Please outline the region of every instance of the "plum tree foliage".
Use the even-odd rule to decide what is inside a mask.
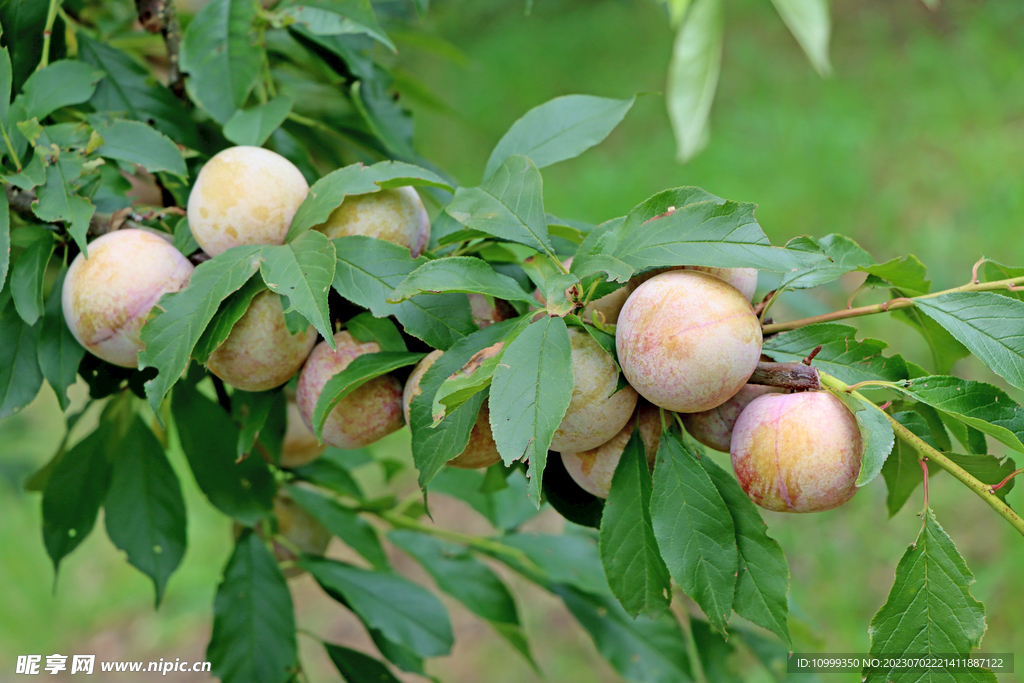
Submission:
[[[461,186],[415,151],[409,112],[394,94],[386,54],[395,48],[369,3],[283,0],[264,9],[251,0],[211,0],[193,17],[177,17],[170,1],[12,0],[0,5],[0,118],[4,187],[0,223],[0,418],[17,413],[48,383],[65,409],[69,437],[27,486],[41,493],[43,539],[55,570],[91,531],[102,507],[109,539],[154,583],[158,605],[187,547],[187,509],[166,447],[178,447],[204,496],[238,527],[215,602],[208,658],[226,683],[283,683],[302,676],[288,576],[304,571],[367,627],[377,654],[324,644],[346,681],[394,681],[393,668],[423,674],[426,659],[450,653],[454,639],[446,609],[434,594],[392,570],[387,549],[399,548],[427,569],[438,589],[461,602],[534,663],[514,597],[490,565],[501,562],[560,598],[613,666],[629,681],[708,681],[740,640],[767,659],[791,649],[788,561],[754,506],[798,512],[835,508],[882,474],[894,515],[922,482],[923,461],[950,473],[1024,535],[1024,520],[1005,503],[1017,465],[989,453],[989,444],[1024,454],[1024,411],[999,387],[947,375],[950,361],[973,353],[1011,386],[1024,390],[1024,270],[981,258],[967,284],[935,292],[915,256],[880,262],[846,236],[798,236],[782,247],[770,244],[749,205],[693,187],[666,189],[596,226],[556,217],[544,211],[541,169],[600,144],[635,101],[569,94],[527,111],[498,143],[477,186]],[[973,577],[930,509],[924,486],[923,530],[897,569],[897,584],[871,624],[873,654],[971,653],[984,631],[984,607],[968,594]],[[352,472],[359,467],[402,467],[359,449],[408,424],[420,490],[404,500],[368,497]],[[767,316],[777,298],[856,272],[887,301],[777,323]],[[837,320],[890,313],[921,332],[934,353],[918,365]],[[441,529],[424,516],[435,495],[459,497],[493,524],[494,533],[477,536]],[[520,526],[548,506],[570,521],[563,534],[526,533]],[[690,32],[718,3],[698,0],[679,29]],[[363,559],[344,563],[323,555],[334,536]],[[88,402],[71,407],[66,390],[80,378],[89,384]],[[735,477],[700,445],[731,452]],[[668,608],[684,593],[707,618]],[[955,608],[944,612],[919,610],[920,595]],[[865,680],[890,680],[890,672],[870,670]],[[979,669],[970,680],[996,680]]]

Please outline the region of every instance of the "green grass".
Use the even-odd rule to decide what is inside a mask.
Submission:
[[[1018,1],[945,1],[934,15],[915,0],[836,0],[832,56],[836,75],[824,82],[815,75],[767,0],[730,1],[726,53],[708,149],[686,166],[678,165],[661,95],[644,94],[618,130],[601,147],[544,171],[547,209],[557,215],[597,222],[620,214],[662,188],[693,184],[730,199],[758,202],[758,219],[776,244],[800,234],[848,233],[881,260],[913,252],[929,266],[937,289],[962,284],[981,253],[1024,265],[1024,187],[1019,176],[1024,142],[1024,70],[1020,70],[1024,10]],[[522,0],[436,0],[427,21],[429,29],[465,54],[464,64],[400,41],[402,67],[458,113],[452,116],[415,101],[420,151],[468,185],[477,183],[491,148],[510,124],[530,108],[552,97],[577,92],[619,97],[662,90],[672,38],[657,4],[644,0],[536,1],[531,17],[524,16]],[[46,390],[22,415],[0,423],[0,663],[22,653],[96,652],[132,659],[192,655],[201,660],[215,585],[230,548],[230,523],[210,507],[187,474],[183,476],[189,511],[189,550],[156,614],[150,582],[126,564],[100,528],[64,563],[57,587],[40,538],[38,496],[19,490],[25,476],[48,459],[63,431],[53,394]],[[920,491],[893,520],[886,519],[881,478],[841,509],[820,515],[764,515],[792,564],[792,600],[813,620],[822,651],[862,652],[867,650],[867,623],[890,589],[896,562],[919,529]],[[972,591],[988,608],[985,651],[1024,651],[1021,581],[1024,539],[950,477],[939,474],[932,480],[932,506],[978,578]],[[549,681],[617,680],[556,603],[517,581],[527,628]],[[456,610],[468,640],[433,669],[446,681],[539,681],[487,628]],[[296,588],[301,624],[344,640],[358,631],[342,612],[301,579]],[[780,318],[828,310],[844,303],[851,283],[845,281],[823,293],[784,298],[775,314]],[[899,351],[924,362],[923,347],[904,327],[877,317],[857,322],[863,333],[886,338]],[[964,362],[956,371],[991,380],[979,363]],[[399,453],[406,432],[383,445],[382,452]],[[1008,498],[1018,509],[1024,505],[1019,488]],[[180,473],[184,471],[180,454],[171,454]],[[314,652],[318,672],[328,665]]]

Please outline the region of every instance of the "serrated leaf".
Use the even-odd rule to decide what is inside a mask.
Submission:
[[[16,310],[28,326],[34,325],[43,313],[43,288],[46,267],[54,251],[55,243],[51,232],[39,231],[38,237],[20,254],[11,271],[11,293]]]
[[[984,606],[970,595],[969,589],[975,579],[949,537],[928,510],[921,535],[905,552],[896,569],[895,581],[886,602],[873,617],[869,629],[871,655],[884,655],[888,658],[914,657],[936,652],[968,656],[973,648],[979,646],[985,630]],[[986,681],[995,683],[996,679],[992,673],[978,671],[969,678],[963,674],[952,675],[943,668],[930,669],[923,679],[921,672],[885,668],[868,672],[864,680],[868,683],[887,681],[898,683],[923,680],[944,681]]]
[[[247,311],[254,297],[267,288],[261,278],[250,277],[241,287],[227,297],[221,304],[197,342],[192,352],[192,358],[205,365],[209,357],[217,348],[227,340],[234,326]]]
[[[685,163],[703,149],[708,139],[707,122],[717,86],[723,51],[724,16],[721,0],[693,0],[683,23],[679,26],[674,43],[669,69],[666,96],[670,121],[675,135],[678,161]]]
[[[320,439],[324,424],[332,411],[340,401],[367,382],[399,368],[414,365],[427,354],[404,352],[378,352],[364,354],[353,359],[345,369],[330,378],[324,386],[317,400],[311,419],[314,434]]]
[[[59,60],[33,73],[25,82],[21,96],[25,113],[24,121],[33,118],[43,119],[59,108],[86,102],[91,98],[103,73],[86,62],[71,60]]]
[[[992,437],[1016,451],[1024,454],[1024,409],[1002,390],[990,384],[945,376],[930,376],[913,380],[902,390],[917,400],[927,404]]]
[[[492,433],[499,453],[507,466],[519,459],[529,462],[530,471],[530,497],[539,507],[541,500],[542,475],[552,437],[562,420],[570,402],[574,385],[570,338],[563,319],[555,317],[547,317],[530,325],[504,349],[503,362],[494,372],[489,400]]]
[[[931,282],[925,279],[926,273],[926,268],[917,257],[912,255],[902,258],[898,257],[882,264],[859,268],[858,270],[869,273],[864,284],[871,287],[891,287],[897,289],[901,296],[916,296],[930,292]]]
[[[42,385],[43,377],[37,359],[37,352],[39,340],[39,328],[26,325],[16,311],[13,301],[8,299],[6,303],[0,304],[0,419],[14,414],[30,403],[38,393]]]
[[[452,187],[435,173],[408,163],[393,161],[385,161],[369,166],[359,163],[344,167],[330,173],[313,184],[306,198],[297,210],[290,226],[286,241],[290,241],[309,229],[326,221],[332,212],[341,205],[346,196],[371,193],[402,186],[431,186],[452,191]]]
[[[287,297],[291,305],[289,309],[300,312],[328,342],[333,350],[334,344],[327,301],[329,289],[334,278],[336,257],[334,244],[322,233],[310,231],[281,246],[267,246],[262,249],[261,275],[270,290]]]
[[[344,680],[348,683],[401,683],[382,662],[359,651],[325,642],[325,650]]]
[[[237,290],[251,278],[260,265],[260,247],[245,245],[232,248],[197,266],[185,288],[178,292],[163,295],[154,307],[151,317],[141,329],[140,336],[146,347],[139,352],[139,370],[154,366],[158,371],[157,376],[145,383],[146,394],[155,413],[161,415],[159,407],[166,394],[187,368],[192,351],[223,300]]]
[[[46,183],[37,190],[37,200],[32,205],[33,212],[43,222],[67,222],[69,232],[82,252],[87,254],[86,235],[90,220],[95,212],[95,206],[87,199],[76,194],[84,160],[79,154],[63,153],[57,162],[47,165],[45,171]]]
[[[46,303],[37,352],[39,367],[47,381],[54,390],[62,410],[67,410],[69,403],[66,389],[76,382],[78,368],[86,350],[80,345],[68,327],[62,310],[62,288],[67,268],[61,270],[54,282]]]
[[[569,95],[553,99],[532,109],[514,123],[492,151],[484,172],[484,179],[488,178],[512,155],[528,156],[539,169],[575,157],[604,140],[621,121],[633,105],[636,97],[620,100],[583,95]]]
[[[481,354],[493,353],[481,361],[480,356],[474,356],[467,364],[445,379],[434,396],[432,406],[433,427],[440,423],[445,417],[479,392],[488,388],[491,384],[494,372],[501,362],[503,345],[509,343],[519,330],[518,326],[504,341],[484,349]]]
[[[9,202],[5,191],[0,198],[0,292],[2,292],[6,286],[7,278],[10,262],[10,251],[11,247],[10,238],[10,219]],[[0,54],[4,54],[6,50],[0,48]],[[2,119],[0,119],[0,126],[2,126]],[[2,59],[0,59],[0,64],[3,64]],[[2,93],[0,93],[0,98],[2,98]]]
[[[421,657],[447,655],[454,641],[446,609],[432,593],[400,576],[390,572],[369,571],[332,560],[306,556],[299,562],[327,592],[339,595],[368,628],[379,631],[389,641],[408,648]]]
[[[475,353],[504,339],[520,321],[511,320],[497,323],[475,332],[457,341],[435,361],[420,379],[421,393],[411,400],[409,424],[412,435],[412,454],[415,465],[419,472],[419,486],[425,487],[444,464],[461,453],[467,446],[471,432],[477,420],[484,396],[479,393],[470,398],[461,406],[452,412],[437,426],[433,427],[432,406],[433,397],[446,378],[465,365]]]
[[[915,299],[915,305],[937,322],[990,368],[1019,390],[1024,388],[1024,302],[988,292],[954,292],[930,298]]]
[[[708,474],[692,453],[688,451],[674,432],[662,432],[654,473],[651,512],[654,532],[669,572],[685,593],[700,606],[716,629],[723,633],[733,606],[739,563],[735,527],[728,508]]]
[[[691,682],[689,661],[684,637],[677,621],[672,616],[664,615],[654,619],[644,616],[632,619],[611,596],[587,593],[570,586],[558,585],[553,590],[562,598],[570,612],[588,632],[601,655],[627,680],[648,683],[687,683]]]
[[[667,611],[671,598],[671,582],[668,570],[660,554],[651,519],[651,476],[639,429],[634,429],[614,471],[609,494],[602,515],[599,546],[602,563],[611,590],[627,613],[634,618],[643,612],[654,617]]]
[[[391,570],[391,566],[375,528],[353,511],[343,507],[335,501],[309,489],[293,485],[288,487],[289,493],[294,501],[308,512],[333,534],[339,538],[376,568],[383,571]]]
[[[985,434],[954,417],[944,412],[938,412],[939,417],[945,427],[970,454],[985,454],[988,452],[987,441]]]
[[[827,260],[819,261],[808,267],[784,274],[779,285],[780,289],[799,289],[815,287],[835,280],[847,273],[876,264],[874,258],[850,238],[837,234],[830,234],[818,240],[813,240],[805,236],[791,241],[786,247],[811,253],[820,252],[828,256]]]
[[[138,121],[120,120],[104,122],[93,119],[92,123],[96,132],[102,137],[103,142],[95,151],[95,155],[124,161],[133,165],[140,165],[152,173],[166,171],[182,179],[186,179],[188,174],[183,156],[177,145],[169,138],[149,125]]]
[[[487,621],[537,669],[521,626],[515,601],[511,593],[504,583],[491,569],[471,555],[467,549],[420,533],[406,530],[394,530],[388,533],[388,540],[414,558],[432,577],[440,590],[458,600],[468,609],[479,617]]]
[[[755,205],[725,201],[695,187],[681,187],[660,192],[638,205],[625,218],[597,227],[583,242],[576,258],[588,259],[572,271],[582,275],[597,272],[590,259],[597,254],[610,255],[633,268],[637,273],[656,268],[686,265],[717,267],[749,267],[778,272],[786,272],[811,266],[827,260],[825,254],[773,247],[753,216]]]
[[[1017,470],[1016,463],[1009,457],[1001,459],[993,455],[981,454],[964,455],[953,453],[945,453],[946,457],[984,484],[994,486],[1003,482],[1006,478]],[[993,494],[1005,501],[1007,494],[1014,488],[1015,478],[1008,480],[1001,488],[994,490]]]
[[[290,680],[298,655],[296,639],[294,609],[290,592],[275,558],[256,534],[247,528],[237,539],[234,550],[226,566],[215,598],[213,630],[206,654],[213,667],[213,674],[226,683],[285,683]]]
[[[56,464],[43,490],[42,511],[42,530],[44,543],[57,573],[62,560],[80,544],[91,532],[110,483],[112,467],[111,460],[120,441],[109,422],[101,420],[99,427],[68,451]]]
[[[281,13],[293,19],[311,33],[315,35],[333,36],[351,34],[366,34],[394,52],[396,48],[377,22],[373,7],[368,0],[292,0]]]
[[[274,131],[278,129],[287,118],[291,111],[293,103],[291,99],[284,96],[280,96],[260,105],[247,109],[238,109],[227,121],[224,126],[223,132],[226,138],[239,145],[256,146],[262,146]]]
[[[334,239],[337,261],[333,286],[340,295],[359,306],[370,309],[375,317],[395,316],[409,334],[421,339],[434,348],[445,350],[462,338],[478,329],[473,321],[468,298],[462,294],[447,294],[415,297],[400,304],[391,304],[387,302],[395,288],[413,271],[428,260],[424,255],[413,260],[407,248],[386,241],[364,236],[349,236]]]
[[[138,415],[134,415],[127,432],[115,454],[109,488],[105,497],[104,518],[107,534],[116,547],[125,552],[130,563],[151,578],[155,586],[157,607],[161,601],[167,582],[181,561],[186,549],[186,511],[178,478],[170,464],[159,441]]]
[[[345,327],[352,335],[356,339],[363,342],[373,342],[378,344],[382,351],[403,352],[408,351],[407,345],[394,323],[388,318],[378,318],[367,312],[363,312],[350,319],[345,323]]]
[[[855,485],[862,487],[871,482],[881,471],[893,448],[895,437],[892,426],[883,414],[867,401],[858,401],[861,405],[854,413],[861,432],[863,443],[863,456],[860,470]]]
[[[775,7],[815,69],[822,77],[831,73],[828,52],[828,47],[831,25],[828,0],[772,0]]]
[[[196,127],[184,105],[174,95],[170,89],[153,81],[148,70],[125,53],[105,43],[95,40],[82,31],[77,31],[75,35],[78,45],[78,58],[105,72],[106,77],[100,80],[89,103],[99,112],[116,112],[134,120],[152,124],[159,131],[173,140],[177,140],[189,147],[195,148],[199,145]]]
[[[246,525],[254,525],[271,511],[275,487],[273,475],[260,457],[249,457],[240,461],[235,459],[240,432],[231,419],[220,407],[197,391],[194,387],[183,383],[176,388],[172,398],[171,407],[180,443],[199,487],[215,507]]]
[[[890,315],[895,319],[901,321],[917,330],[928,345],[932,355],[935,373],[944,374],[949,372],[956,361],[969,355],[970,351],[934,320],[916,308],[912,307],[893,310]]]
[[[1007,266],[990,259],[988,259],[979,270],[980,280],[984,282],[990,282],[999,280],[1020,278],[1024,276],[1024,268]],[[993,290],[997,293],[1024,301],[1024,291],[1007,289],[1005,290]]]
[[[792,643],[788,623],[789,567],[780,544],[767,535],[767,528],[756,507],[739,486],[737,481],[709,458],[701,457],[700,462],[727,506],[734,524],[739,561],[739,568],[733,607],[737,614],[771,631],[791,647]]]
[[[259,6],[247,0],[212,0],[196,13],[183,35],[180,52],[180,69],[189,75],[185,82],[189,97],[222,126],[243,106],[249,94],[258,81],[264,52],[257,44],[254,23]]]
[[[868,338],[858,341],[856,337],[857,329],[851,326],[835,323],[819,323],[768,337],[764,343],[762,352],[778,362],[799,362],[820,344],[822,348],[812,361],[813,366],[850,384],[866,380],[898,381],[908,378],[908,368],[905,360],[899,355],[887,357],[882,354],[889,345],[884,341]]]
[[[471,257],[449,257],[426,262],[406,277],[392,293],[388,303],[399,303],[421,293],[438,293],[449,292],[478,293],[510,301],[520,301],[530,304],[535,304],[536,300],[524,291],[514,279],[496,272],[485,260]]]
[[[445,208],[445,212],[467,227],[544,252],[553,253],[554,249],[549,236],[543,204],[542,178],[537,166],[533,161],[523,155],[512,155],[501,164],[480,187],[456,189],[454,198]]]
[[[918,453],[901,439],[896,439],[893,450],[886,461],[881,472],[887,487],[887,507],[890,519],[900,510],[913,492],[923,482],[923,471],[920,466]],[[932,447],[937,447],[924,418],[919,413],[907,411],[893,414],[893,418]],[[928,466],[930,476],[935,466],[929,462]]]

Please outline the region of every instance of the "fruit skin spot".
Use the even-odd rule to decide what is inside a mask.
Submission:
[[[840,399],[828,392],[805,392],[793,394],[768,394],[755,399],[742,412],[733,431],[731,455],[734,470],[741,486],[753,502],[766,509],[783,512],[812,512],[833,509],[848,501],[858,491],[855,485],[863,455],[862,436],[855,417]]]
[[[272,151],[257,147],[237,146],[223,150],[208,161],[200,171],[188,200],[188,220],[193,236],[206,253],[214,256],[238,245],[283,244],[295,212],[308,194],[309,187],[301,172],[288,160]]]
[[[124,367],[138,367],[137,354],[144,346],[139,336],[150,311],[163,294],[178,291],[186,285],[194,269],[191,263],[166,239],[149,231],[137,229],[123,229],[106,234],[89,243],[89,259],[80,253],[70,265],[61,293],[63,313],[69,329],[82,346],[102,360]]]
[[[429,240],[430,232],[429,217],[419,196],[412,187],[400,187],[367,194],[346,197],[342,204],[333,211],[325,222],[312,228],[324,233],[330,239],[344,236],[359,235],[385,240],[409,248],[412,256],[417,257],[423,252]]]
[[[616,345],[620,364],[627,379],[640,395],[655,404],[673,411],[687,413],[706,411],[724,403],[741,389],[754,370],[760,357],[762,341],[760,324],[749,302],[738,290],[717,277],[696,270],[672,270],[649,279],[637,288],[622,307],[616,329]]]

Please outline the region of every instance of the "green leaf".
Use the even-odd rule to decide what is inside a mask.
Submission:
[[[406,530],[393,530],[388,533],[388,540],[414,558],[432,577],[440,590],[460,601],[467,608],[479,617],[487,621],[536,668],[525,634],[521,626],[514,598],[504,583],[491,569],[471,555],[467,549],[420,533]]]
[[[984,454],[988,453],[987,439],[984,433],[964,423],[958,419],[944,412],[939,412],[939,417],[945,427],[970,454]]]
[[[76,382],[78,367],[85,353],[85,349],[80,345],[68,327],[62,310],[62,287],[66,272],[65,267],[58,275],[47,298],[37,350],[37,356],[39,367],[47,381],[54,390],[62,410],[67,410],[69,403],[66,390]]]
[[[479,293],[510,301],[519,301],[536,305],[536,300],[524,291],[514,279],[496,272],[485,260],[472,257],[449,257],[426,262],[414,271],[392,292],[389,303],[399,303],[421,293],[437,293],[448,292]]]
[[[185,288],[178,292],[166,294],[158,301],[150,318],[142,328],[140,336],[146,347],[139,353],[139,370],[154,366],[158,371],[157,376],[145,383],[146,394],[155,413],[160,416],[160,405],[169,390],[187,368],[192,352],[222,301],[248,281],[260,265],[260,247],[244,245],[232,248],[197,266]]]
[[[373,342],[378,344],[382,351],[401,352],[409,351],[405,341],[395,324],[388,318],[378,318],[367,312],[363,312],[346,321],[345,327],[352,335],[356,339],[362,342]]]
[[[134,120],[152,124],[159,131],[173,140],[178,140],[188,147],[195,148],[199,145],[196,127],[185,107],[169,88],[153,81],[148,69],[123,52],[90,37],[82,31],[76,31],[79,59],[105,72],[106,76],[97,85],[95,92],[89,102],[98,112],[116,112]]]
[[[390,73],[377,65],[373,65],[371,79],[354,81],[350,89],[350,96],[352,103],[365,122],[371,134],[381,142],[389,154],[403,158],[415,158],[416,154],[412,141],[413,133],[413,123],[411,113],[393,96],[398,93],[393,88],[394,80]]]
[[[173,244],[182,254],[187,256],[192,254],[199,250],[200,248],[192,233],[186,217],[182,217],[175,226],[173,237]]]
[[[0,302],[0,418],[7,417],[19,411],[34,399],[42,386],[43,378],[37,359],[37,351],[39,340],[39,328],[26,325],[16,311],[13,301],[9,300],[4,304]]]
[[[930,292],[931,282],[925,279],[926,275],[926,268],[916,256],[911,255],[903,258],[896,258],[884,263],[858,269],[869,274],[865,281],[865,285],[872,287],[891,287],[897,290],[900,296],[917,296]]]
[[[915,300],[915,305],[939,324],[990,368],[1019,390],[1024,388],[1024,308],[1024,302],[988,292],[953,292],[935,297]]]
[[[254,297],[267,288],[261,278],[250,277],[242,286],[223,300],[210,322],[199,338],[191,354],[193,359],[205,365],[209,357],[218,347],[226,341],[235,325],[247,311]]]
[[[314,183],[304,201],[299,207],[292,221],[286,240],[290,241],[309,229],[326,221],[332,212],[341,205],[346,196],[371,193],[402,186],[431,186],[451,191],[452,187],[435,173],[411,164],[394,161],[385,161],[369,166],[359,163],[344,167],[330,173]]]
[[[306,30],[315,35],[365,34],[373,38],[394,52],[398,51],[377,22],[370,0],[295,0],[291,5],[281,10],[281,14],[304,26]]]
[[[655,620],[644,615],[633,620],[611,596],[587,593],[570,586],[556,586],[555,591],[563,600],[571,613],[588,632],[601,655],[627,680],[648,683],[688,683],[692,680],[689,674],[690,666],[684,638],[678,623],[673,616],[663,615]]]
[[[893,429],[887,418],[868,401],[857,401],[861,404],[854,412],[862,435],[863,443],[863,457],[859,474],[856,483],[856,487],[862,487],[872,481],[881,471],[887,458],[892,451],[895,439]]]
[[[827,373],[851,384],[867,380],[899,381],[908,378],[908,368],[905,360],[899,355],[887,357],[882,354],[889,345],[884,341],[868,338],[858,341],[856,337],[857,329],[851,326],[835,323],[819,323],[766,338],[762,352],[778,362],[791,362],[800,361],[819,345],[823,348],[814,358],[813,365]]]
[[[47,165],[45,171],[46,183],[37,190],[37,201],[32,204],[33,213],[43,222],[67,222],[69,232],[82,252],[87,254],[86,235],[95,207],[89,200],[76,194],[79,184],[84,158],[80,155],[64,152],[57,162]]]
[[[308,320],[328,342],[333,350],[334,345],[327,300],[329,291],[334,277],[336,257],[334,244],[322,233],[310,231],[282,246],[267,246],[262,249],[261,275],[270,290],[287,297],[291,305],[287,311],[295,310]]]
[[[408,648],[421,657],[446,655],[451,651],[453,636],[448,615],[444,607],[432,593],[400,576],[390,572],[369,571],[335,561],[307,556],[299,562],[328,593],[339,595],[369,629],[377,630],[389,641]]]
[[[556,585],[565,585],[593,595],[607,595],[615,605],[619,604],[612,598],[601,564],[597,544],[588,538],[580,536],[526,533],[503,536],[500,543],[522,551],[530,562],[541,571],[540,576],[510,560],[508,556],[494,556],[536,581],[540,579],[551,590]]]
[[[344,680],[348,683],[401,683],[388,669],[382,662],[361,652],[344,647],[325,642],[324,646],[330,658],[335,665]]]
[[[779,285],[780,289],[798,289],[815,287],[835,280],[847,273],[875,265],[874,258],[850,238],[837,234],[830,234],[819,240],[814,240],[805,236],[792,240],[786,247],[812,253],[819,252],[828,256],[827,260],[817,262],[806,268],[784,274]]]
[[[992,260],[987,260],[979,270],[980,280],[983,282],[987,282],[1024,277],[1024,268],[1007,266]],[[1024,293],[1020,290],[1013,291],[1008,289],[1006,290],[996,290],[994,292],[1020,300],[1024,300]]]
[[[483,516],[497,529],[507,532],[515,530],[525,522],[538,514],[537,508],[527,498],[527,480],[522,471],[513,470],[505,480],[506,487],[493,491],[486,490],[487,476],[482,471],[448,467],[441,469],[434,478],[430,480],[429,493],[446,495],[463,501]]]
[[[103,122],[91,119],[94,129],[103,139],[103,143],[94,152],[99,156],[120,160],[133,165],[137,164],[151,172],[166,171],[184,180],[189,176],[183,156],[177,145],[169,138],[149,125],[138,121],[120,120]]]
[[[700,462],[727,506],[735,528],[739,562],[739,568],[733,607],[737,614],[773,632],[788,646],[792,646],[788,623],[788,611],[789,567],[780,544],[767,535],[766,526],[757,509],[733,477],[707,457],[701,457]]]
[[[929,405],[990,436],[1016,451],[1024,454],[1024,409],[999,388],[985,383],[945,376],[930,376],[913,380],[903,391],[917,400]]]
[[[353,511],[342,506],[334,500],[303,487],[291,485],[288,490],[294,501],[307,511],[330,531],[379,570],[386,571],[392,569],[375,528]]]
[[[539,507],[541,501],[542,477],[552,437],[562,420],[570,402],[574,385],[570,339],[564,321],[557,317],[546,317],[529,326],[504,349],[503,362],[494,372],[489,401],[491,427],[496,446],[506,466],[519,459],[530,462],[530,496]]]
[[[291,594],[275,558],[256,534],[246,528],[237,539],[234,550],[226,566],[215,598],[213,631],[205,657],[213,664],[213,674],[226,683],[284,683],[291,680],[298,656],[294,610]]]
[[[438,389],[432,403],[433,428],[440,423],[445,417],[472,397],[490,386],[493,378],[493,374],[501,362],[504,346],[496,350],[487,348],[483,351],[494,354],[482,359],[475,357],[445,380]],[[521,328],[519,326],[505,338],[504,344],[509,343]]]
[[[898,658],[902,656],[920,656],[929,653],[945,653],[968,656],[972,648],[979,647],[985,629],[984,606],[970,595],[969,589],[975,579],[949,537],[928,510],[922,532],[915,543],[906,550],[897,567],[895,581],[886,602],[873,617],[869,626],[870,654]],[[887,669],[868,671],[865,681],[872,683],[884,681],[902,682],[923,680],[921,673]],[[992,673],[978,671],[969,679],[963,674],[952,675],[943,668],[929,670],[926,678],[938,681],[997,681]]]
[[[44,30],[47,17],[48,3],[31,0],[4,0],[0,5],[0,17],[10,52],[10,62],[13,68],[13,92],[21,90],[23,81],[38,67],[42,53],[42,40],[39,38]],[[52,56],[62,36],[62,30],[58,30],[64,23],[58,18],[54,24]],[[0,93],[7,96],[6,102],[10,102],[10,91]]]
[[[953,453],[946,453],[947,457],[952,461],[984,484],[991,486],[998,485],[1017,469],[1015,462],[1010,458],[1001,459],[992,455],[980,455],[976,454],[964,455]],[[1007,495],[1013,488],[1016,479],[1010,479],[1006,484],[992,493],[1005,501]]]
[[[523,155],[512,155],[478,188],[457,188],[454,197],[445,209],[447,213],[468,228],[481,231],[499,238],[522,244],[541,252],[553,253],[554,249],[549,236],[543,204],[542,178],[537,166],[533,161]]]
[[[224,125],[238,109],[242,107],[259,78],[264,51],[258,46],[254,24],[259,5],[248,0],[212,0],[197,13],[186,29],[181,43],[180,58],[181,71],[189,75],[185,82],[189,97],[217,122]]]
[[[152,579],[156,592],[156,605],[160,603],[168,580],[180,563],[186,548],[186,511],[178,478],[170,464],[159,441],[138,415],[134,415],[127,432],[115,454],[109,488],[106,495],[104,520],[108,536],[117,548],[125,552],[130,563]]]
[[[472,430],[477,420],[484,396],[478,393],[452,412],[437,427],[433,426],[433,397],[446,379],[468,362],[473,355],[505,338],[520,321],[511,320],[494,324],[458,340],[433,363],[420,380],[421,393],[411,401],[409,423],[412,434],[412,450],[413,460],[419,472],[419,486],[425,487],[444,464],[461,453],[466,448]]]
[[[685,163],[703,149],[708,139],[707,122],[717,86],[723,51],[723,10],[721,0],[693,0],[684,22],[677,31],[670,62],[666,94],[669,116],[675,135],[678,161]]]
[[[890,316],[912,327],[918,331],[928,345],[932,354],[934,371],[939,374],[945,374],[949,372],[956,361],[969,355],[970,351],[939,324],[916,308],[905,308],[892,311]]]
[[[532,109],[515,122],[494,148],[485,168],[484,179],[491,177],[504,162],[514,155],[522,155],[530,158],[539,169],[575,157],[604,140],[622,120],[635,101],[635,97],[621,100],[583,95],[569,95],[555,98]]]
[[[244,110],[240,109],[233,114],[224,126],[223,132],[226,138],[239,145],[254,146],[262,146],[275,130],[279,128],[287,118],[292,109],[293,103],[291,99],[284,96],[280,96],[260,105]]]
[[[101,420],[99,427],[68,451],[56,464],[43,491],[42,510],[42,528],[44,544],[57,574],[62,559],[76,548],[90,533],[110,484],[112,467],[111,461],[119,445],[124,445],[109,421]]]
[[[913,492],[923,482],[923,474],[917,452],[901,439],[896,439],[893,450],[883,466],[881,474],[885,480],[887,488],[887,507],[890,518],[900,510]],[[915,412],[906,411],[893,414],[893,418],[932,447],[937,447],[925,418]],[[929,476],[933,473],[934,466],[928,462]]]
[[[22,95],[25,116],[22,120],[34,118],[42,120],[58,109],[88,101],[92,97],[98,82],[103,76],[103,72],[85,62],[70,60],[59,60],[32,74],[24,83]]]
[[[11,270],[11,292],[15,307],[22,319],[30,326],[34,325],[43,313],[43,290],[46,267],[54,251],[55,243],[51,232],[40,230],[37,237],[21,254]]]
[[[716,267],[749,267],[778,272],[786,272],[811,266],[827,259],[823,254],[773,247],[753,216],[755,205],[727,202],[692,186],[662,191],[638,205],[622,221],[612,221],[595,229],[584,241],[576,258],[584,258],[578,266],[574,258],[573,272],[582,276],[598,271],[592,260],[596,254],[610,255],[639,272],[662,267],[689,265]]]
[[[348,236],[334,239],[337,261],[333,286],[340,295],[359,306],[370,309],[375,317],[395,316],[409,334],[421,339],[434,348],[447,349],[460,339],[479,329],[473,321],[468,298],[462,294],[446,294],[415,297],[400,304],[391,304],[387,302],[395,288],[413,271],[428,260],[424,255],[413,260],[407,248],[386,241],[364,236]]]
[[[773,0],[775,7],[817,72],[823,76],[830,74],[831,70],[828,53],[828,47],[831,25],[828,0]]]
[[[668,570],[660,554],[652,523],[650,507],[652,480],[639,429],[634,429],[613,474],[610,491],[602,517],[599,547],[603,566],[611,590],[627,613],[633,617],[645,612],[652,617],[667,611],[671,598],[671,585]]]
[[[350,472],[349,456],[353,453],[337,449],[329,448],[325,453],[312,462],[293,470],[294,474],[301,479],[344,495],[360,500],[365,497],[362,488]]]
[[[707,473],[693,453],[688,451],[674,432],[663,432],[659,447],[653,481],[651,512],[654,532],[669,571],[684,592],[700,606],[716,629],[723,633],[734,603],[739,563],[735,527],[725,502]]]
[[[555,457],[548,461],[543,482],[544,500],[559,514],[568,521],[581,526],[599,529],[606,500],[599,498],[581,488],[572,478],[566,470],[561,457]]]
[[[311,419],[314,433],[318,439],[321,437],[324,424],[330,414],[339,402],[368,381],[402,367],[413,365],[423,358],[426,354],[405,352],[380,352],[361,355],[352,360],[346,368],[328,380],[319,396]]]
[[[232,416],[236,424],[240,425],[239,434],[235,452],[236,459],[241,459],[250,454],[267,421],[275,402],[280,402],[282,413],[285,408],[285,401],[282,392],[249,392],[236,389],[232,394],[231,399]]]
[[[239,431],[231,419],[220,407],[197,391],[194,387],[183,383],[174,392],[171,405],[179,440],[199,487],[215,507],[246,525],[254,525],[271,511],[275,487],[273,475],[262,459],[253,456],[237,462],[236,453]]]
[[[10,238],[10,217],[9,202],[5,191],[0,198],[0,292],[2,292],[6,284],[10,261],[10,251],[11,247]],[[5,54],[6,50],[0,48],[0,55]],[[2,126],[2,119],[0,119],[0,126]],[[2,59],[0,59],[0,65],[2,65]],[[2,98],[2,93],[0,93],[0,98]]]

